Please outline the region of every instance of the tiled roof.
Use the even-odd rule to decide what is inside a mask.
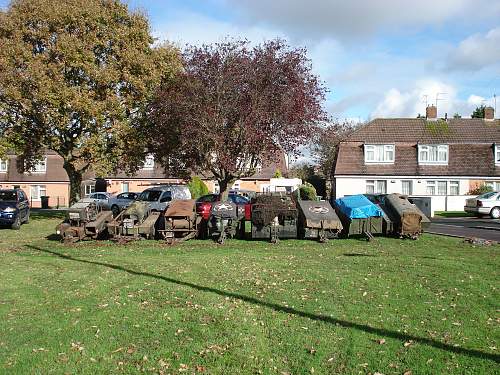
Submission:
[[[407,143],[395,145],[395,162],[391,164],[364,164],[363,142],[347,142],[340,145],[334,175],[356,175],[427,176],[500,176],[500,167],[494,165],[494,152],[492,142],[488,144],[449,144],[449,165],[419,165],[417,155],[417,145]],[[384,142],[390,142],[387,138]]]
[[[500,120],[487,121],[482,119],[462,119],[434,120],[403,118],[392,118],[390,119],[376,119],[370,122],[349,136],[345,141],[372,143],[393,143],[397,142],[420,143],[443,143],[447,144],[456,143],[500,143]]]
[[[444,176],[500,176],[500,168],[494,165],[494,143],[500,144],[500,120],[486,121],[482,119],[453,119],[432,121],[424,119],[404,119],[375,119],[350,135],[340,145],[334,173],[338,175],[361,175]],[[417,144],[449,144],[449,163],[445,166],[418,165]],[[365,143],[382,144],[395,144],[395,162],[391,164],[365,164],[363,147]]]

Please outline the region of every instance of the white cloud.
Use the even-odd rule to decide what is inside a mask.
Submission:
[[[196,13],[179,13],[175,20],[159,25],[153,30],[155,36],[161,40],[168,40],[175,43],[181,44],[194,44],[219,42],[229,37],[232,38],[248,39],[249,41],[257,43],[265,40],[274,39],[278,37],[284,38],[284,34],[278,31],[262,27],[246,27],[223,21],[216,20]]]
[[[500,14],[500,5],[497,1],[485,0],[376,0],[311,0],[307,1],[297,0],[244,0],[232,1],[226,0],[226,3],[240,10],[239,15],[242,20],[251,23],[275,25],[288,31],[295,36],[304,37],[324,37],[347,38],[363,36],[369,36],[381,30],[392,30],[402,28],[403,31],[435,25],[440,26],[447,21],[455,22],[459,17],[461,23],[474,23],[486,18],[493,19]]]
[[[450,117],[457,113],[464,117],[469,117],[476,107],[482,105],[493,105],[493,98],[485,98],[478,95],[472,94],[465,100],[458,97],[457,90],[453,85],[436,80],[428,79],[417,81],[410,89],[403,91],[393,88],[387,91],[383,98],[376,107],[371,116],[372,118],[383,117],[408,117],[412,118],[417,116],[417,114],[425,115],[425,100],[424,95],[428,95],[428,104],[436,104],[436,94],[441,93],[447,94],[438,97],[444,99],[437,102],[438,112],[438,117],[444,117],[446,113]]]
[[[475,34],[461,41],[457,47],[450,52],[445,65],[446,69],[472,71],[479,70],[488,66],[495,65],[500,66],[500,27],[491,30],[485,34]]]
[[[436,95],[444,99],[437,102],[438,106],[438,115],[443,117],[445,113],[449,113],[453,108],[456,101],[456,91],[454,87],[448,84],[435,80],[418,80],[413,87],[405,91],[401,91],[395,88],[390,89],[385,95],[382,101],[376,107],[372,114],[372,118],[381,117],[416,117],[419,113],[425,116],[425,96],[427,96],[427,104],[435,104]]]

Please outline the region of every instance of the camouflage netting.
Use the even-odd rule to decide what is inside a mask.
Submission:
[[[140,201],[135,201],[127,208],[124,214],[124,215],[129,216],[133,216],[137,217],[138,222],[143,222],[145,218],[149,215],[150,205],[148,202]]]
[[[252,223],[258,226],[266,226],[271,224],[275,217],[278,217],[279,221],[288,220],[292,220],[297,218],[297,210],[295,202],[288,196],[274,195],[259,195],[252,200]]]

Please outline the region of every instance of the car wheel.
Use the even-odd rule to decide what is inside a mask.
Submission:
[[[499,219],[500,217],[500,208],[498,207],[494,207],[490,212],[490,217],[494,219]]]
[[[120,208],[116,205],[113,205],[111,208],[111,209],[113,216],[114,217],[118,216],[120,212]]]
[[[18,215],[15,220],[15,221],[11,226],[11,228],[15,230],[19,230],[21,225],[21,221],[19,215]]]

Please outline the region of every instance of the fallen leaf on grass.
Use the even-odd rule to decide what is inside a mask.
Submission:
[[[413,340],[410,340],[404,343],[404,347],[408,347],[413,344]]]
[[[386,340],[382,338],[383,339],[378,339],[374,340],[376,343],[382,345],[386,343]]]
[[[405,375],[412,375],[412,371],[410,370],[406,371],[402,374]]]

